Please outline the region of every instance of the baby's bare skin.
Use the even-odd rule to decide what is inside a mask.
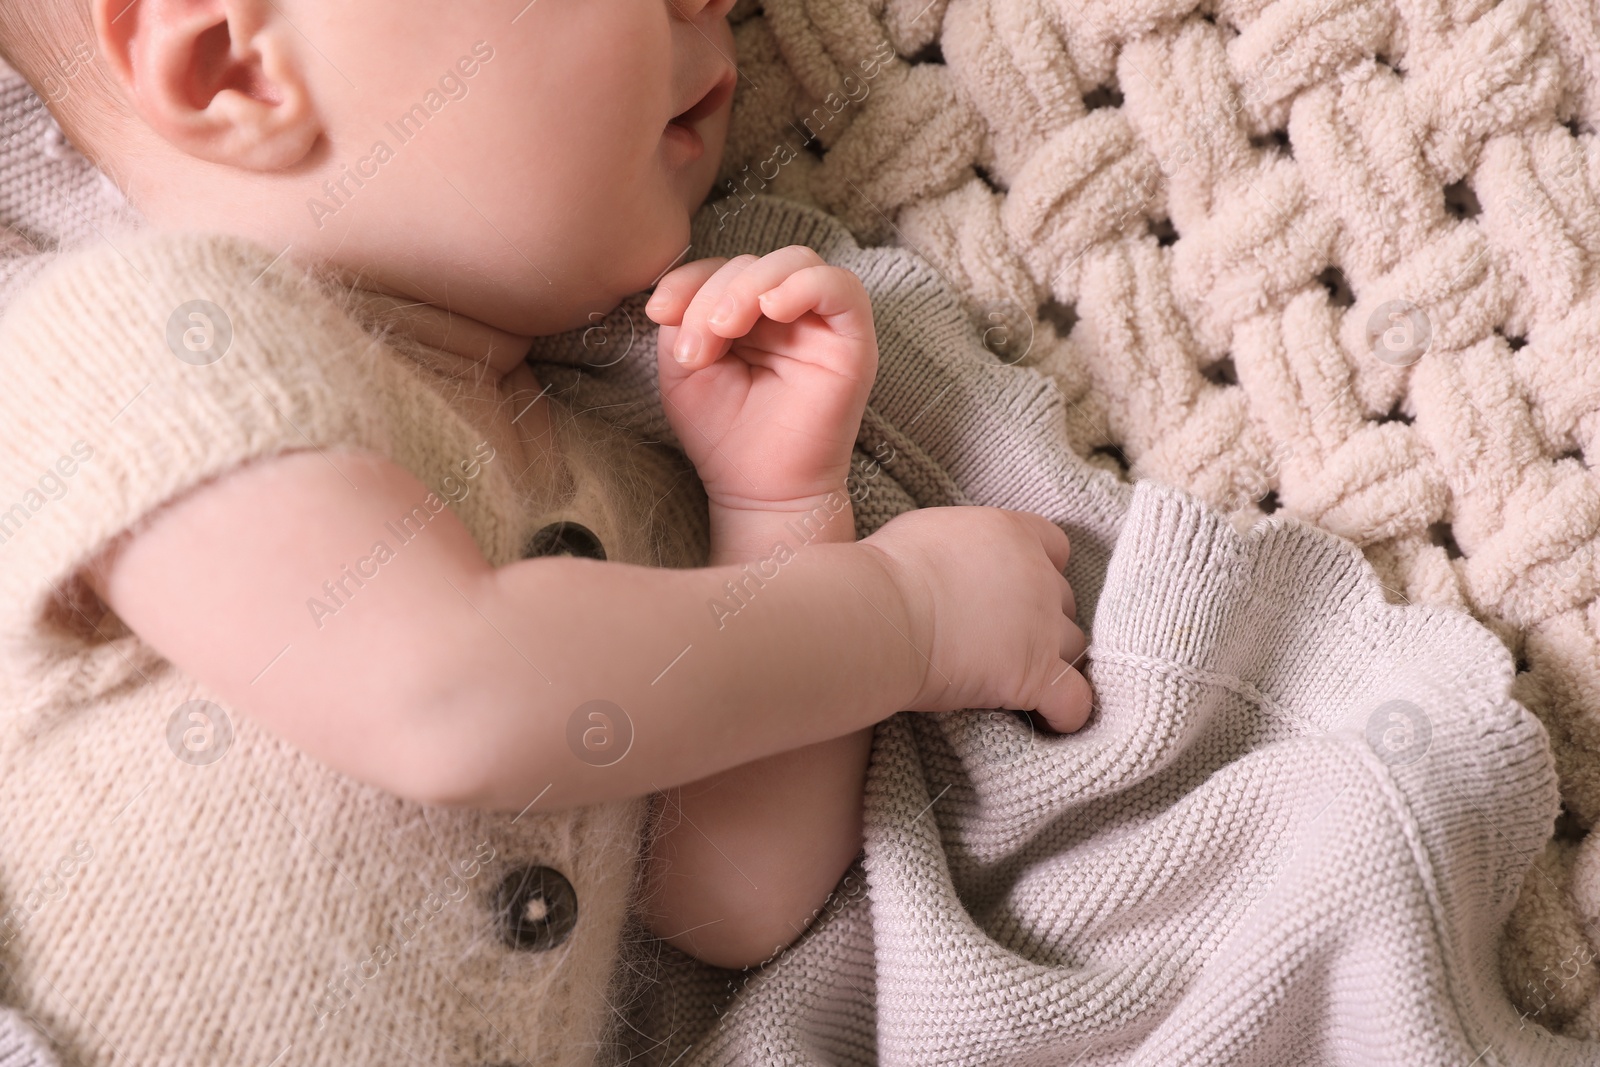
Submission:
[[[258,677],[263,655],[309,624],[294,591],[315,585],[427,492],[409,473],[379,455],[293,453],[249,465],[179,499],[91,565],[90,584],[148,644],[238,708],[333,768],[413,800],[520,812],[661,793],[669,815],[649,857],[651,929],[691,953],[724,967],[755,964],[798,936],[859,848],[861,796],[870,726],[901,709],[1036,708],[1056,729],[1075,730],[1089,715],[1089,686],[1071,665],[1085,648],[1065,578],[1067,538],[1044,518],[989,508],[930,509],[901,517],[858,544],[847,502],[762,592],[762,608],[718,635],[705,609],[745,562],[768,555],[783,523],[844,492],[844,474],[877,357],[869,305],[858,280],[795,249],[731,264],[691,260],[663,277],[689,245],[689,218],[710,190],[726,135],[735,67],[725,0],[49,0],[63,12],[82,2],[114,92],[73,101],[67,124],[155,227],[237,233],[418,311],[399,326],[442,352],[443,370],[483,403],[494,439],[531,464],[547,459],[549,416],[524,357],[532,337],[576,328],[661,277],[651,313],[661,326],[665,405],[712,499],[712,565],[687,572],[555,557],[490,568],[464,526],[448,513],[317,641],[289,668]],[[627,759],[599,769],[570,758],[563,736],[570,711],[599,691],[629,709],[636,735]],[[348,178],[382,128],[453,70],[466,90],[357,189]],[[697,648],[666,686],[618,665],[667,663],[689,641]],[[739,292],[734,320],[719,329],[706,318],[726,282]],[[531,686],[521,648],[564,667],[547,685]],[[579,614],[607,620],[611,641],[599,649],[570,622]],[[695,332],[705,344],[686,365],[670,360],[679,334]],[[508,641],[479,642],[487,618]]]

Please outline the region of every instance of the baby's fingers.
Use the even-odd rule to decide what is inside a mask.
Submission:
[[[645,306],[645,312],[657,325],[678,326],[690,304],[705,284],[729,260],[719,257],[699,260],[684,265],[671,271],[660,280]]]
[[[1059,664],[1053,681],[1047,683],[1043,692],[1039,695],[1037,711],[1046,721],[1052,729],[1060,733],[1072,733],[1083,727],[1088,720],[1093,709],[1093,689],[1080,671],[1063,662]]]
[[[758,258],[750,257],[746,266],[717,293],[710,292],[710,287],[698,297],[690,314],[691,320],[697,312],[704,312],[706,327],[717,336],[730,339],[744,336],[752,329],[764,312],[758,298],[797,272],[822,263],[821,257],[811,248],[801,245],[790,245]]]
[[[822,264],[796,271],[774,288],[762,294],[759,299],[760,311],[775,322],[791,322],[810,310],[822,318],[833,332],[850,340],[867,341],[875,339],[870,300],[858,276],[846,268]]]

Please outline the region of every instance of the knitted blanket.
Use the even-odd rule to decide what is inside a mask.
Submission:
[[[1242,534],[1184,494],[1083,473],[1070,456],[1162,480],[1249,519],[1256,500],[1357,541],[1393,597],[1474,610],[1527,662],[1511,692],[1547,721],[1576,830],[1600,807],[1600,776],[1582,748],[1594,629],[1587,621],[1596,504],[1586,470],[1563,453],[1582,441],[1585,361],[1561,354],[1582,339],[1596,226],[1595,86],[1582,80],[1600,37],[1582,5],[1481,4],[1454,14],[1382,3],[1184,5],[770,0],[735,11],[742,78],[724,176],[735,196],[705,209],[702,255],[769,191],[824,206],[866,243],[900,243],[930,262],[1003,366],[1053,377],[1061,399],[1024,405],[997,426],[936,423],[964,445],[918,436],[929,484],[905,486],[880,463],[877,498],[899,507],[964,499],[973,432],[997,449],[1015,433],[1045,433],[1061,467],[971,499],[1046,512],[1074,533],[1080,604],[1092,624],[1101,706],[1087,764],[1013,717],[898,717],[879,730],[870,800],[870,895],[846,885],[812,935],[745,986],[696,1055],[761,1062],[772,1048],[799,1062],[865,1060],[959,1062],[1075,1047],[1087,1063],[1211,1055],[1345,1046],[1352,1062],[1409,1062],[1387,1027],[1425,1034],[1423,1062],[1444,1062],[1482,1037],[1505,1057],[1543,1021],[1593,1034],[1599,980],[1582,924],[1600,913],[1600,863],[1583,844],[1552,843],[1524,883],[1531,838],[1549,836],[1527,725],[1504,702],[1503,649],[1436,613],[1386,613],[1369,571],[1296,524]],[[14,82],[1,86],[0,213],[34,252],[120,208]],[[1302,1010],[1271,1022],[1273,1000],[1330,1006],[1349,1027],[1351,970],[1382,965],[1389,985],[1370,1007],[1375,1046]],[[1294,739],[1355,753],[1373,775],[1317,810],[1325,774],[1282,753]],[[716,982],[687,965],[648,1017],[704,1021]],[[1381,753],[1425,724],[1428,752],[1483,770],[1458,796],[1432,757],[1397,766]],[[1505,953],[1523,1020],[1485,982],[1506,897],[1525,883]],[[1421,891],[1383,883],[1396,857],[1372,858],[1400,826]],[[1305,609],[1261,601],[1261,574],[1334,617],[1303,631]],[[1306,813],[1282,815],[1288,781],[1302,777]],[[1160,632],[1164,602],[1206,604]],[[1030,766],[1037,750],[1051,764],[995,785],[994,770]],[[33,255],[0,267],[0,286],[35,269]],[[1325,688],[1338,664],[1369,690]],[[1403,664],[1409,654],[1431,667],[1420,682]],[[1298,955],[1276,954],[1289,923]],[[861,508],[864,530],[888,516]]]

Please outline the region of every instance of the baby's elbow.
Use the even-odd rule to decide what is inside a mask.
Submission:
[[[372,784],[402,799],[429,806],[468,808],[485,807],[488,799],[487,775],[481,755],[459,736],[441,738],[431,729],[412,729],[406,738],[394,737],[381,764],[368,777]]]
[[[396,767],[389,790],[404,799],[428,806],[459,808],[487,808],[495,806],[480,761],[466,751],[430,745]]]
[[[737,970],[758,966],[772,959],[796,942],[820,914],[805,888],[798,883],[786,888],[771,885],[759,892],[732,876],[710,882],[698,879],[693,889],[675,880],[662,897],[652,900],[647,922],[654,934],[687,954],[713,966]]]
[[[381,787],[401,798],[425,805],[458,808],[493,808],[494,749],[503,746],[503,739],[492,738],[494,718],[485,714],[484,696],[472,686],[430,684],[430,678],[414,679],[406,694],[398,700],[393,730],[384,749]]]
[[[418,685],[401,716],[406,739],[392,753],[393,791],[413,801],[434,806],[516,813],[527,807],[532,794],[549,782],[570,801],[569,780],[548,754],[558,751],[550,723],[557,722],[548,700],[537,699],[522,688],[500,684],[496,672],[482,669],[463,679],[459,670],[446,672],[442,683]]]
[[[783,924],[770,917],[764,920],[723,928],[720,932],[709,929],[696,939],[696,950],[690,954],[711,965],[728,969],[741,970],[759,966],[776,957],[798,940],[808,926],[811,916],[797,916],[793,925]]]

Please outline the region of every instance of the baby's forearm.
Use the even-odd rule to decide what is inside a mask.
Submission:
[[[780,753],[853,734],[892,713],[909,700],[921,677],[921,655],[902,634],[909,629],[892,576],[864,544],[802,543],[791,537],[791,549],[761,567],[722,566],[696,570],[647,568],[577,559],[545,559],[504,566],[466,596],[478,620],[442,620],[436,631],[449,644],[420,703],[465,766],[479,768],[455,803],[515,812],[537,799],[540,811],[656,792]],[[740,601],[729,597],[729,582],[737,583]]]

